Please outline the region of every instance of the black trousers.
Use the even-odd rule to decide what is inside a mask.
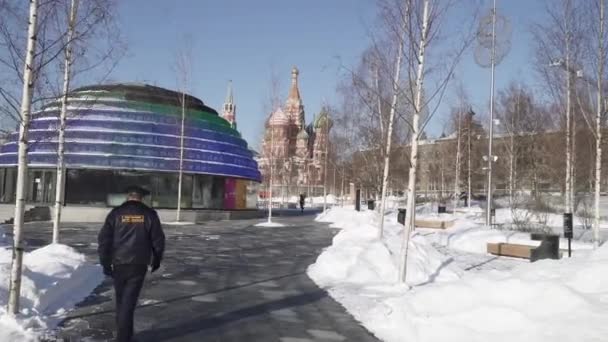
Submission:
[[[116,302],[116,306],[117,342],[131,342],[133,335],[134,312],[138,301],[139,296],[147,271],[147,265],[115,265],[113,269],[113,274]]]

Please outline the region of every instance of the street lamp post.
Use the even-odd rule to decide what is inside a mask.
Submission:
[[[495,160],[493,154],[493,140],[494,118],[494,99],[495,77],[496,40],[496,1],[494,0],[494,7],[492,13],[492,37],[491,60],[491,83],[490,106],[489,138],[488,143],[488,153],[487,160],[488,164],[487,169],[488,174],[487,181],[487,197],[486,220],[486,225],[491,226],[492,202],[492,194],[493,196],[492,187],[492,177],[493,169],[492,167]]]

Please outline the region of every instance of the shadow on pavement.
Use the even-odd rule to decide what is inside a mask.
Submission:
[[[260,280],[244,284],[226,287],[220,289],[209,291],[189,294],[185,296],[181,296],[167,299],[162,301],[156,301],[153,303],[137,305],[137,308],[144,308],[148,307],[159,306],[184,300],[189,300],[195,297],[225,292],[272,281],[303,275],[306,272],[298,272],[284,275]],[[112,313],[115,311],[113,310],[108,310],[100,311],[78,315],[70,316],[60,324],[63,325],[71,320],[79,319]],[[92,297],[87,299],[77,307],[85,307],[91,305],[95,305],[109,300],[97,300],[98,296],[90,296]],[[106,281],[94,291],[95,294],[99,294],[111,287],[111,282]]]
[[[136,339],[143,341],[163,341],[185,336],[194,333],[206,330],[217,328],[230,323],[251,317],[266,314],[278,310],[304,305],[315,302],[327,297],[327,292],[320,290],[314,291],[294,296],[268,302],[236,310],[220,315],[208,317],[202,316],[194,317],[190,320],[169,328],[153,329],[137,334]]]

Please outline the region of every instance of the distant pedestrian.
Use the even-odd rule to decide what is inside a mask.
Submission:
[[[464,206],[468,206],[468,197],[467,193],[463,191],[463,193],[462,191],[459,197],[464,200]]]
[[[301,212],[302,214],[304,210],[305,198],[304,194],[300,194],[299,202],[301,210]]]
[[[157,213],[142,202],[144,196],[149,195],[148,191],[140,187],[132,186],[127,189],[127,200],[120,206],[112,210],[108,215],[105,222],[98,235],[98,252],[103,271],[105,275],[113,278],[116,298],[116,316],[117,332],[116,342],[131,342],[133,337],[133,329],[134,313],[149,264],[153,273],[160,267],[163,256],[165,244],[165,236]]]

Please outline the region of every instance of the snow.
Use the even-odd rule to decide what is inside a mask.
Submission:
[[[319,284],[323,286],[333,285],[345,282],[352,284],[389,284],[397,281],[399,260],[401,255],[400,244],[402,237],[402,229],[397,223],[386,223],[385,228],[385,238],[381,240],[377,238],[377,223],[375,211],[364,211],[358,212],[348,208],[341,208],[335,207],[319,215],[316,220],[323,222],[335,222],[330,226],[344,229],[333,238],[332,246],[328,247],[319,257],[316,263],[309,268],[309,275]],[[415,285],[433,281],[438,279],[445,280],[457,279],[460,272],[449,265],[449,260],[438,253],[434,247],[421,235],[414,234],[410,242],[410,252],[412,257],[408,259],[408,284]]]
[[[163,224],[170,225],[181,226],[190,225],[194,225],[195,223],[196,222],[182,221],[172,221],[168,222],[163,222]]]
[[[11,264],[12,250],[8,245],[0,246],[0,341],[35,341],[43,334],[57,325],[71,308],[91,293],[103,280],[103,275],[100,267],[86,262],[85,257],[72,248],[64,245],[52,244],[25,254],[21,292],[21,313],[14,319],[9,316],[6,311]]]
[[[505,341],[554,341],[558,342],[583,341],[603,341],[608,332],[608,243],[593,252],[590,243],[583,240],[573,241],[574,257],[557,260],[543,260],[532,263],[525,260],[490,256],[485,253],[486,243],[502,241],[531,244],[530,234],[506,229],[491,229],[484,227],[479,208],[463,211],[454,215],[435,215],[427,205],[417,208],[418,217],[455,220],[455,225],[445,230],[417,229],[410,239],[407,284],[398,283],[398,269],[403,228],[396,221],[396,213],[390,210],[385,217],[385,233],[382,239],[377,238],[378,214],[373,211],[355,212],[352,207],[335,207],[319,215],[317,221],[331,223],[330,227],[341,229],[329,246],[308,269],[308,274],[319,286],[324,288],[370,331],[386,342],[416,341],[420,342],[451,341],[458,342]],[[509,221],[508,209],[501,213],[497,212],[497,219]]]
[[[265,221],[254,225],[257,227],[283,227],[286,225],[276,222],[271,222]]]

